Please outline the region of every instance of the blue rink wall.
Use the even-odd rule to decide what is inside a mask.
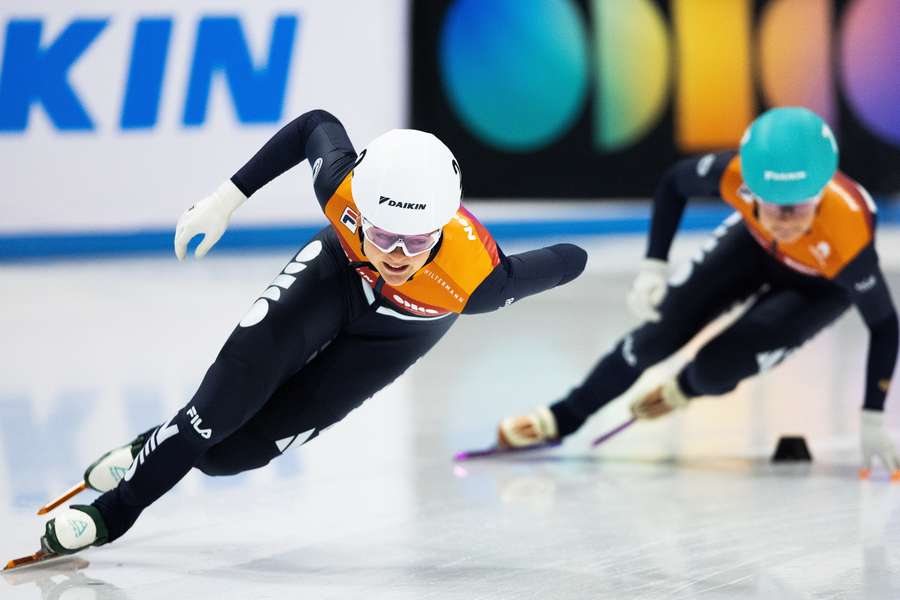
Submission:
[[[552,237],[630,234],[644,234],[649,230],[650,218],[647,205],[639,203],[623,209],[621,204],[610,207],[594,204],[585,204],[584,209],[557,211],[542,209],[530,212],[519,208],[516,203],[495,203],[482,221],[499,242]],[[41,259],[112,257],[127,255],[166,253],[172,251],[174,228],[103,232],[56,232],[0,234],[0,262]],[[265,250],[298,246],[324,226],[324,222],[316,225],[304,224],[281,226],[232,226],[217,244],[216,251]],[[681,223],[681,231],[702,231],[712,229],[730,214],[730,209],[719,203],[698,203],[689,206]],[[879,225],[900,224],[900,201],[879,201]],[[509,219],[506,215],[515,212],[519,218]],[[198,236],[194,239],[192,247],[202,238]],[[477,203],[473,210],[478,215]]]

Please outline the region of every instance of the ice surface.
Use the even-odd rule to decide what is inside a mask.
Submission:
[[[590,272],[570,286],[492,314],[461,319],[447,337],[405,376],[309,445],[292,449],[264,469],[232,478],[209,478],[195,472],[148,510],[124,539],[49,568],[0,578],[0,599],[359,598],[414,599],[572,598],[761,599],[900,598],[900,485],[856,480],[858,422],[867,335],[855,311],[772,371],[721,399],[705,400],[662,422],[636,425],[595,452],[588,449],[591,438],[622,421],[628,401],[618,400],[558,450],[454,466],[449,457],[457,450],[487,445],[500,418],[563,395],[633,321],[623,302],[643,240],[604,238],[590,241]],[[70,487],[96,455],[171,414],[188,399],[227,334],[293,253],[213,256],[194,265],[164,258],[0,265],[0,365],[0,559],[33,552],[43,523],[33,511],[53,495]],[[805,434],[815,458],[813,465],[772,465],[766,460],[780,434]],[[900,290],[900,271],[890,258],[900,256],[897,238],[882,250],[892,287]],[[648,375],[645,387],[676,367],[671,363]],[[889,400],[889,422],[898,426],[898,397]]]

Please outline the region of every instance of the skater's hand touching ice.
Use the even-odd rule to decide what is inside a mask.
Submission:
[[[174,241],[175,254],[179,260],[183,260],[186,254],[188,244],[193,237],[203,234],[203,239],[195,251],[195,258],[203,258],[212,246],[219,240],[226,230],[232,213],[238,207],[246,200],[246,196],[228,179],[213,194],[202,199],[181,215],[177,223]]]
[[[882,411],[863,410],[861,415],[860,436],[863,455],[863,467],[860,471],[860,478],[869,478],[874,462],[873,458],[877,456],[881,463],[891,474],[892,481],[900,481],[900,461],[893,443],[884,424],[884,415]]]
[[[636,278],[628,295],[627,300],[629,308],[634,315],[642,319],[656,322],[660,320],[660,314],[657,308],[666,295],[667,285],[666,281],[667,269],[667,261],[647,258],[642,261],[640,271]]]

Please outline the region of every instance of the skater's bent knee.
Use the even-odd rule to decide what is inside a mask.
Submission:
[[[741,363],[743,358],[715,344],[710,344],[700,350],[688,367],[687,379],[690,387],[700,395],[720,395],[732,391],[744,377],[750,375]]]
[[[194,466],[207,476],[228,476],[235,475],[241,472],[243,470],[230,465],[217,463],[215,462],[202,461]]]
[[[210,458],[204,457],[194,466],[199,470],[206,475],[215,477],[222,476],[232,476],[246,471],[265,466],[268,462],[262,463],[246,464],[224,460],[219,460],[215,457]]]

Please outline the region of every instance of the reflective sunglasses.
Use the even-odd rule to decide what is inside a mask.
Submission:
[[[384,253],[390,253],[399,246],[407,257],[413,257],[432,250],[439,241],[441,234],[440,229],[424,234],[406,235],[396,234],[377,227],[363,218],[363,224],[362,228],[365,238]]]

